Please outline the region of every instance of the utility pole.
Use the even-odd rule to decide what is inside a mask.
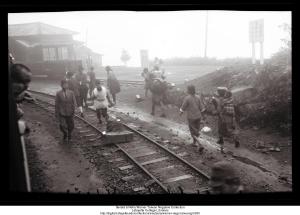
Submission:
[[[264,51],[263,46],[263,42],[260,42],[260,64],[263,65],[264,63],[264,55],[263,57]]]
[[[252,64],[255,64],[256,61],[255,56],[255,44],[256,43],[252,42]]]
[[[208,11],[206,11],[206,20],[205,35],[205,47],[204,54],[204,58],[207,58],[207,42],[208,28]]]
[[[88,32],[88,28],[86,28],[86,33],[85,44],[87,48],[87,38]]]
[[[88,43],[87,45],[88,39],[87,40],[88,34],[88,26],[86,29],[86,33],[85,44],[87,51],[88,49],[87,54],[86,62],[87,66],[86,64],[87,68],[87,71],[89,69],[91,65],[90,64],[90,51],[89,53],[88,47]]]

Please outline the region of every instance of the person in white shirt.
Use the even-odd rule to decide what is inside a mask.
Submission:
[[[109,96],[108,91],[103,85],[102,87],[100,80],[96,80],[96,87],[93,91],[92,96],[93,101],[94,99],[94,105],[96,109],[97,118],[98,118],[100,124],[102,123],[101,116],[106,120],[107,123],[109,117],[107,112],[107,108],[111,106],[113,106],[114,103],[111,100]]]

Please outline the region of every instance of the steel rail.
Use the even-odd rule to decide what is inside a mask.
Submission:
[[[122,84],[132,84],[139,85],[143,85],[146,83],[143,81],[136,81],[124,80],[120,80],[118,81]],[[99,80],[102,82],[107,82],[107,80],[105,79],[96,79]]]
[[[146,175],[147,175],[151,178],[167,193],[168,193],[168,189],[154,176],[148,171],[137,161],[125,151],[122,147],[117,144],[114,144],[117,148],[121,150],[124,154],[146,173]],[[103,137],[103,133],[100,130],[84,119],[76,115],[75,115],[76,117],[85,122],[99,132]],[[35,103],[38,106],[45,110],[50,112],[51,111],[39,104]],[[36,99],[43,103],[54,106],[54,105],[50,103],[45,101],[41,101],[40,99]]]
[[[101,136],[104,136],[103,132],[96,127],[88,121],[81,117],[75,114],[74,116],[79,119],[81,120],[90,126],[101,134]],[[43,101],[39,99],[36,99],[43,103],[47,103],[46,104],[54,106],[53,104]]]
[[[142,133],[133,128],[122,122],[119,122],[123,125],[130,130],[146,139],[150,142],[154,144],[167,152],[177,159],[184,163],[186,165],[191,168],[199,174],[203,176],[207,179],[209,180],[210,178],[211,177],[196,167],[192,164],[188,162],[171,151],[167,148],[163,146],[154,140]],[[41,92],[36,92],[39,93],[48,96],[53,96],[46,93]],[[91,110],[94,112],[94,110],[90,108],[88,109]],[[36,91],[31,91],[35,93]],[[82,119],[81,117],[77,116],[78,117]],[[96,127],[95,128],[98,130]]]
[[[137,161],[129,154],[118,144],[114,144],[125,154],[127,154],[125,155],[129,157],[127,158],[129,158],[138,166],[149,176],[163,189],[167,194],[168,192],[168,191],[167,187],[163,185],[160,181],[147,170]]]
[[[124,123],[121,124],[123,125],[132,131],[138,134],[156,145],[169,153],[179,160],[184,163],[190,167],[198,173],[205,177],[206,179],[210,179],[210,176],[203,172],[193,165],[189,163],[185,160],[180,157],[173,152],[168,149],[157,142],[149,137],[138,131],[132,128]]]

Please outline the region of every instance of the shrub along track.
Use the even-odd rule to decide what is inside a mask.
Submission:
[[[133,139],[131,142],[115,144],[106,146],[101,139],[105,137],[106,126],[102,125],[96,125],[97,122],[94,110],[88,108],[85,113],[85,118],[75,115],[76,127],[81,135],[86,141],[78,146],[86,150],[85,156],[89,157],[105,156],[112,167],[118,169],[119,176],[126,185],[132,189],[131,192],[146,193],[206,193],[208,186],[208,182],[209,176],[204,172],[182,158],[186,155],[185,152],[177,153],[172,151],[163,145],[130,126],[125,123],[120,122],[115,116],[110,115],[116,123],[121,125],[133,133]],[[36,96],[36,105],[44,109],[53,113],[54,109],[54,96],[49,94],[33,91],[29,91]],[[106,152],[101,155],[97,154],[97,150],[92,150],[93,147],[109,148],[111,152]],[[117,185],[113,186],[113,192],[117,192]]]

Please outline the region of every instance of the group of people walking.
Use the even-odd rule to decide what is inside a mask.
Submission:
[[[108,108],[116,104],[116,94],[120,92],[120,85],[111,68],[108,65],[105,69],[107,73],[107,88],[102,84],[100,80],[97,80],[92,67],[88,74],[89,78],[83,72],[83,68],[80,66],[77,73],[75,74],[68,72],[65,79],[61,81],[62,90],[58,91],[56,97],[56,116],[58,117],[60,124],[60,128],[64,135],[64,140],[70,140],[72,131],[74,127],[73,117],[77,106],[82,117],[84,117],[83,108],[88,106],[88,100],[92,100],[96,111],[96,115],[100,124],[103,122],[103,118],[106,122],[109,117],[107,111]],[[187,95],[184,99],[180,109],[180,116],[184,112],[186,112],[188,125],[193,142],[193,145],[197,146],[198,149],[201,153],[204,149],[199,140],[201,125],[206,123],[206,114],[211,114],[218,117],[218,142],[221,147],[221,151],[223,151],[224,138],[228,137],[232,138],[235,144],[235,147],[239,147],[240,144],[237,135],[238,131],[235,116],[233,101],[231,92],[226,87],[218,87],[216,92],[210,101],[214,109],[214,113],[209,113],[207,110],[207,104],[203,104],[203,98],[196,94],[196,89],[194,85],[189,85],[187,88]],[[165,77],[164,73],[156,67],[150,72],[145,68],[142,75],[145,79],[145,96],[147,96],[147,91],[153,84],[153,80],[157,80],[165,81]],[[159,93],[160,97],[165,94]],[[155,95],[155,91],[151,93]]]
[[[197,146],[199,151],[202,152],[203,150],[203,146],[201,146],[199,139],[200,134],[201,122],[204,126],[207,123],[205,114],[206,115],[208,114],[217,117],[218,125],[218,139],[217,143],[220,144],[220,147],[222,154],[224,149],[223,147],[225,138],[230,138],[235,142],[235,147],[239,147],[240,143],[238,137],[238,125],[236,119],[233,100],[231,91],[224,87],[218,87],[216,91],[210,101],[213,106],[213,110],[207,110],[207,104],[204,104],[203,100],[200,96],[196,94],[195,86],[192,85],[187,86],[187,91],[188,95],[184,98],[183,103],[180,109],[180,115],[185,111],[187,112],[187,117],[188,125],[192,139],[193,139],[193,144]]]
[[[61,90],[57,92],[56,96],[55,105],[55,113],[57,118],[59,122],[59,127],[63,134],[63,140],[66,141],[66,140],[70,141],[72,132],[74,128],[74,117],[76,108],[78,108],[80,113],[81,117],[84,117],[83,107],[88,108],[88,100],[92,100],[96,109],[96,115],[100,124],[102,123],[102,117],[107,121],[108,119],[107,108],[112,106],[116,104],[116,94],[120,92],[120,85],[111,68],[108,65],[105,69],[107,73],[107,88],[102,84],[100,80],[97,80],[95,75],[94,68],[90,68],[90,70],[87,74],[83,73],[83,66],[78,66],[78,72],[74,74],[73,72],[67,72],[66,78],[61,81]],[[112,96],[112,99],[109,97]]]
[[[96,77],[92,67],[88,74],[89,78],[83,72],[83,68],[79,66],[78,73],[75,74],[68,72],[65,79],[61,80],[61,90],[57,92],[55,102],[55,114],[59,121],[61,131],[63,131],[63,140],[71,140],[71,135],[74,128],[74,118],[76,107],[78,107],[83,117],[83,106],[88,107],[88,97],[94,101],[94,105],[96,109],[96,114],[100,124],[103,118],[107,121],[109,117],[107,113],[107,108],[116,104],[116,95],[120,90],[120,86],[110,67],[106,67],[108,77],[107,84],[107,89]],[[223,147],[224,138],[229,136],[233,138],[236,147],[239,147],[239,141],[237,137],[237,130],[232,95],[228,89],[223,87],[218,87],[216,92],[212,98],[211,102],[216,111],[212,114],[218,117],[219,143]],[[21,64],[14,64],[9,60],[9,70],[11,85],[10,95],[12,95],[10,105],[11,106],[15,105],[15,111],[10,111],[10,118],[18,120],[19,130],[22,136],[24,132],[20,123],[23,113],[20,107],[20,103],[24,100],[32,101],[34,99],[25,93],[30,83],[32,74],[29,68]],[[243,186],[237,172],[229,162],[223,161],[215,163],[211,169],[210,187],[209,192],[213,194],[228,193],[238,193],[243,192]],[[188,124],[194,145],[198,145],[200,151],[204,149],[199,143],[201,122],[205,121],[206,107],[200,96],[196,94],[196,90],[194,85],[189,85],[187,88],[188,95],[184,98],[183,103],[180,109],[180,114],[186,111]],[[20,181],[25,177],[18,171],[10,171],[17,174],[11,176],[13,187],[12,189],[20,189]],[[13,153],[20,150],[16,149],[16,144],[10,144],[10,158],[16,157]],[[12,160],[10,168],[15,170],[19,168],[20,164]],[[12,130],[14,124],[10,122],[10,129]],[[12,139],[17,135],[11,135]]]
[[[235,147],[239,147],[240,143],[238,139],[238,126],[236,119],[234,105],[231,91],[224,87],[218,87],[217,90],[210,99],[208,104],[204,104],[202,96],[196,94],[196,89],[194,85],[187,85],[187,96],[183,100],[183,102],[180,108],[180,116],[186,111],[188,125],[193,142],[192,144],[196,146],[201,153],[204,150],[199,141],[201,125],[205,125],[207,123],[205,115],[209,114],[217,117],[218,125],[218,143],[220,144],[221,152],[223,152],[224,138],[232,138],[235,144]],[[156,80],[162,87],[166,80],[164,70],[161,70],[156,64],[150,72],[146,67],[141,74],[145,81],[145,97],[147,97],[149,89],[152,93],[152,110],[151,114],[154,115],[154,110],[155,105],[161,105],[163,113],[161,116],[165,117],[164,105],[167,92],[167,88],[164,90],[158,86],[154,86]],[[213,111],[206,109],[210,105],[213,107]]]

